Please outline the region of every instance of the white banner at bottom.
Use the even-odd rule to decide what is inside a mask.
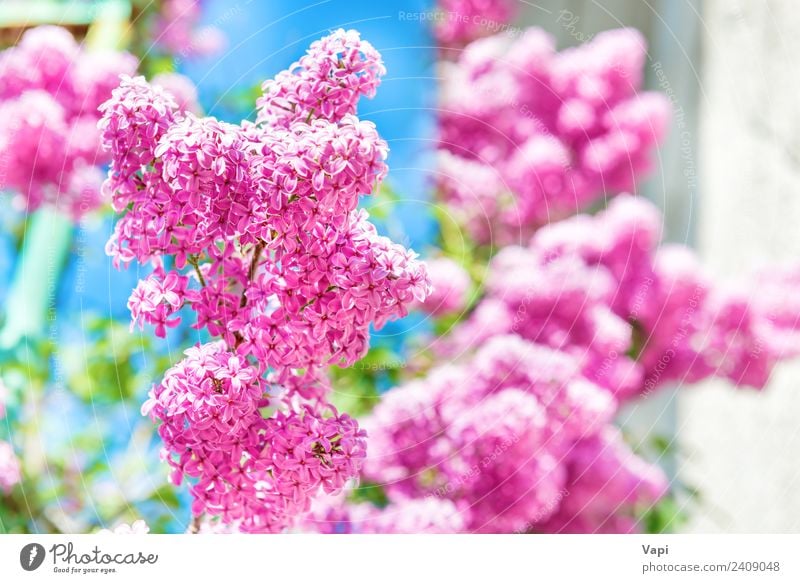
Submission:
[[[410,583],[435,581],[554,582],[586,577],[596,581],[793,581],[800,581],[800,535],[350,535],[346,536],[298,535],[249,536],[239,535],[74,535],[0,535],[0,582],[74,581],[135,582],[185,581],[233,583],[253,575],[264,581],[299,582],[323,580],[380,583],[399,581]]]

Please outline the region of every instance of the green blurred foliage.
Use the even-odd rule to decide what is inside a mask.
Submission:
[[[145,517],[154,533],[175,529],[176,513],[182,513],[176,489],[166,482],[166,465],[160,463],[158,453],[160,444],[152,422],[140,415],[139,410],[146,391],[171,363],[169,356],[157,351],[150,336],[131,334],[127,325],[107,318],[87,317],[82,330],[82,342],[61,342],[57,339],[26,339],[16,349],[0,353],[0,376],[9,391],[7,406],[8,417],[0,423],[0,438],[10,440],[21,463],[23,479],[8,495],[0,495],[0,532],[30,533],[89,532]],[[72,421],[68,409],[61,413],[58,407],[76,400],[88,418]]]
[[[365,357],[349,368],[343,368],[336,366],[331,367],[330,376],[333,387],[332,402],[339,409],[357,417],[368,414],[380,399],[380,387],[387,388],[397,385],[401,381],[403,369],[407,366],[405,361],[401,355],[386,347],[377,346],[370,349]]]
[[[349,498],[350,502],[355,503],[369,503],[379,508],[384,508],[389,504],[389,500],[382,486],[378,484],[367,481],[363,481],[350,493]]]

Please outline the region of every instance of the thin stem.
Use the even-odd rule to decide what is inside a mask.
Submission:
[[[255,277],[262,252],[265,247],[265,243],[262,241],[256,244],[248,271],[248,283],[251,283]],[[244,308],[247,303],[247,299],[245,291],[243,290],[240,302],[240,308]]]
[[[206,287],[206,282],[204,277],[199,267],[199,261],[197,257],[190,254],[187,258],[187,262],[192,265],[198,277],[198,279],[202,287]]]

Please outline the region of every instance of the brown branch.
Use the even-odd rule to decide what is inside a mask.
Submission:
[[[256,273],[263,249],[265,248],[265,243],[262,241],[256,244],[248,271],[248,283],[253,281]],[[246,293],[243,290],[240,302],[240,308],[244,308],[247,303]]]
[[[199,267],[199,261],[198,257],[191,255],[187,256],[187,262],[192,265],[198,277],[198,279],[202,287],[206,287],[206,282]]]

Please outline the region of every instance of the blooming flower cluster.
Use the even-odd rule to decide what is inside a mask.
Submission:
[[[472,41],[484,36],[497,33],[508,29],[508,24],[514,17],[516,10],[515,0],[439,0],[434,32],[437,41],[445,48],[459,48]]]
[[[576,213],[603,196],[634,189],[637,180],[651,167],[651,152],[664,135],[669,115],[669,102],[660,94],[640,91],[646,51],[645,40],[632,28],[599,33],[591,42],[557,53],[553,39],[541,29],[532,28],[519,35],[503,33],[473,42],[460,55],[456,62],[442,63],[444,85],[440,103],[441,151],[439,190],[453,212],[480,243],[517,241],[534,228]]]
[[[409,524],[420,524],[419,510],[427,507],[435,518],[431,530],[451,532],[501,532],[632,531],[636,526],[635,510],[653,504],[666,492],[667,482],[660,470],[635,457],[609,423],[617,407],[614,397],[581,374],[576,357],[511,335],[493,337],[465,363],[436,368],[425,377],[390,391],[364,423],[370,435],[370,454],[364,468],[365,476],[383,486],[393,504],[383,510],[366,513],[361,508],[338,504],[315,514],[313,525],[320,529],[355,528],[360,531],[402,531]]]
[[[129,301],[134,324],[152,324],[159,337],[178,324],[187,308],[196,314],[194,325],[218,340],[192,348],[153,391],[143,410],[157,419],[175,484],[190,477],[195,516],[210,515],[243,531],[274,532],[285,529],[310,508],[311,499],[320,491],[334,493],[358,473],[365,451],[365,434],[354,421],[328,404],[324,368],[331,363],[350,365],[366,353],[370,328],[405,315],[411,305],[428,296],[430,284],[425,268],[413,252],[378,234],[364,211],[356,209],[361,195],[371,194],[386,173],[387,147],[373,125],[354,116],[359,95],[372,95],[383,70],[379,55],[353,31],[340,30],[313,44],[302,60],[264,85],[267,93],[259,102],[259,122],[235,125],[181,111],[169,93],[138,78],[126,77],[102,109],[101,132],[113,159],[105,187],[112,195],[114,209],[123,214],[106,249],[119,267],[134,261],[153,265],[153,273],[138,284]]]
[[[776,362],[800,353],[800,304],[791,292],[800,275],[796,267],[762,271],[742,283],[714,284],[687,248],[661,244],[661,217],[655,206],[643,199],[621,194],[596,216],[581,215],[538,229],[527,246],[505,246],[489,264],[484,297],[468,318],[434,346],[440,356],[454,361],[387,393],[364,424],[370,436],[370,451],[363,474],[387,493],[391,504],[385,509],[333,499],[317,508],[307,528],[322,532],[404,532],[409,525],[433,532],[631,532],[639,529],[640,515],[666,495],[669,486],[662,471],[631,452],[612,422],[621,402],[648,393],[668,382],[689,383],[717,374],[739,385],[764,387]],[[432,526],[419,521],[418,509],[428,503]]]
[[[361,41],[357,31],[341,31],[312,43],[306,55],[290,68],[262,84],[263,96],[256,102],[259,109],[258,121],[287,127],[299,119],[323,119],[333,122],[340,122],[345,116],[355,114],[358,100],[362,96],[373,97],[385,70],[380,54],[368,43]]]
[[[0,188],[15,191],[24,207],[31,212],[45,203],[55,205],[76,218],[99,205],[102,172],[96,167],[109,159],[101,150],[97,124],[99,117],[98,106],[110,96],[120,74],[133,73],[137,66],[136,58],[125,52],[91,52],[82,49],[67,30],[56,26],[43,26],[26,31],[18,45],[0,52]]]
[[[736,384],[762,388],[767,382],[775,364],[800,352],[800,307],[790,291],[800,275],[796,267],[761,272],[741,283],[714,284],[689,249],[675,245],[659,246],[661,218],[656,208],[644,200],[625,195],[614,199],[607,210],[595,216],[580,215],[539,229],[527,247],[507,246],[493,259],[487,279],[486,296],[468,320],[461,324],[447,341],[449,352],[463,352],[495,335],[512,333],[576,356],[585,375],[623,400],[649,392],[667,382],[693,383],[716,374]]]
[[[192,58],[208,56],[216,54],[223,50],[226,40],[224,35],[219,28],[212,26],[201,26],[200,22],[203,14],[203,6],[204,0],[161,0],[154,24],[154,44],[169,53],[185,58]]]

